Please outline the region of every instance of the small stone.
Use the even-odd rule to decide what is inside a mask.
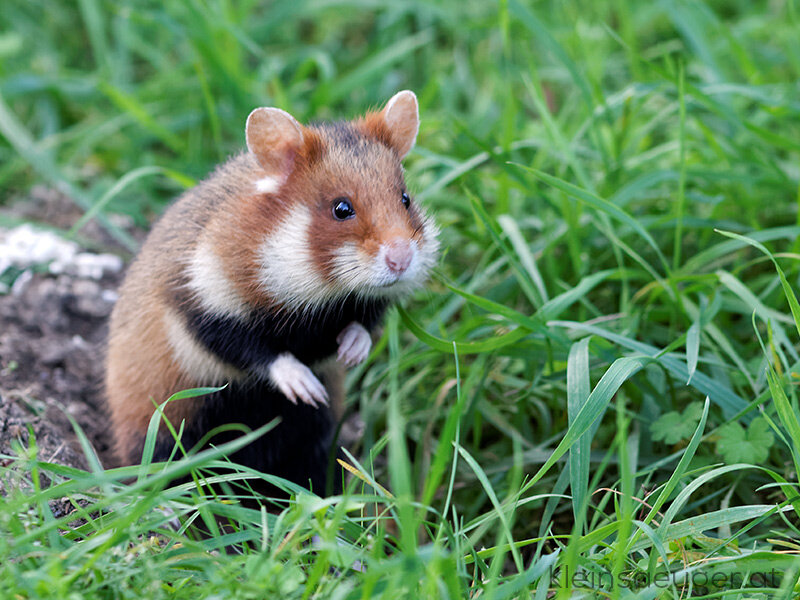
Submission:
[[[54,367],[63,364],[69,349],[63,346],[50,346],[42,352],[40,359],[45,366]]]

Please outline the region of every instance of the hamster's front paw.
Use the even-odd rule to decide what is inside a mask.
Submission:
[[[372,341],[369,332],[359,323],[354,321],[347,325],[337,337],[336,340],[339,345],[337,355],[337,359],[348,367],[356,365],[364,361],[369,354],[372,345]]]
[[[303,402],[317,408],[318,403],[328,406],[328,394],[326,389],[310,369],[290,353],[285,353],[278,356],[269,366],[269,377],[272,382],[292,403],[297,404],[298,398]]]

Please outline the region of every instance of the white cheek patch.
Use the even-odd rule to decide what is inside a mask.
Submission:
[[[365,253],[352,241],[341,245],[334,253],[332,264],[333,275],[339,286],[343,289],[357,293],[358,291],[375,285],[375,277],[372,267],[373,259]]]
[[[248,312],[248,306],[241,296],[236,292],[233,285],[227,276],[221,259],[207,243],[200,242],[196,248],[191,258],[187,271],[189,278],[188,286],[193,292],[201,307],[214,314],[228,316],[245,316]]]
[[[423,226],[422,230],[423,236],[423,242],[419,252],[419,261],[418,270],[425,278],[428,273],[435,265],[438,255],[440,244],[438,239],[439,231],[438,227],[430,217],[423,215]]]
[[[273,193],[277,192],[280,186],[280,183],[278,179],[270,176],[266,176],[254,182],[257,192],[262,193]]]
[[[166,330],[168,342],[171,349],[173,358],[183,373],[193,379],[199,385],[205,386],[218,385],[225,382],[242,378],[244,374],[233,367],[221,361],[199,343],[186,327],[180,314],[172,310],[166,310],[163,320]]]
[[[291,212],[291,216],[278,225],[273,232],[264,239],[259,250],[259,258],[260,262],[259,277],[262,288],[269,295],[290,309],[298,309],[314,307],[333,297],[335,290],[327,283],[316,267],[310,249],[310,230],[312,218],[309,208],[299,203]]]

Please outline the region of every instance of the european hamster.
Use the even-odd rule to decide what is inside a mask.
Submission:
[[[280,416],[280,425],[232,457],[234,461],[323,492],[335,416],[328,399],[342,396],[342,369],[363,362],[371,348],[371,336],[388,305],[422,285],[437,257],[437,228],[407,191],[401,161],[415,144],[419,123],[417,98],[410,90],[393,95],[383,109],[348,122],[301,125],[289,114],[277,108],[257,108],[248,116],[245,132],[247,150],[218,167],[208,178],[182,195],[159,219],[130,268],[112,314],[105,383],[117,454],[124,464],[138,463],[154,406],[182,389],[228,384],[215,394],[169,402],[164,415],[177,427],[185,420],[182,445],[190,449],[211,429],[227,423],[241,423],[254,429]],[[155,460],[166,460],[175,442],[163,426],[158,435]],[[211,440],[219,444],[239,434],[227,431]]]

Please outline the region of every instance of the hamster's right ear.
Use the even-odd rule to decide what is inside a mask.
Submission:
[[[370,112],[360,119],[354,121],[355,126],[368,136],[376,138],[389,147],[395,150],[400,159],[404,158],[414,146],[420,125],[417,99],[414,93],[409,90],[405,90],[393,95],[380,112]]]
[[[262,107],[254,109],[247,118],[245,135],[248,149],[254,154],[259,164],[278,185],[284,184],[294,168],[296,156],[302,151],[304,139],[303,129],[297,121],[288,113],[280,109]]]
[[[396,94],[389,100],[380,114],[388,130],[391,143],[401,158],[405,157],[414,146],[419,129],[419,110],[416,96],[411,90],[404,90]]]

